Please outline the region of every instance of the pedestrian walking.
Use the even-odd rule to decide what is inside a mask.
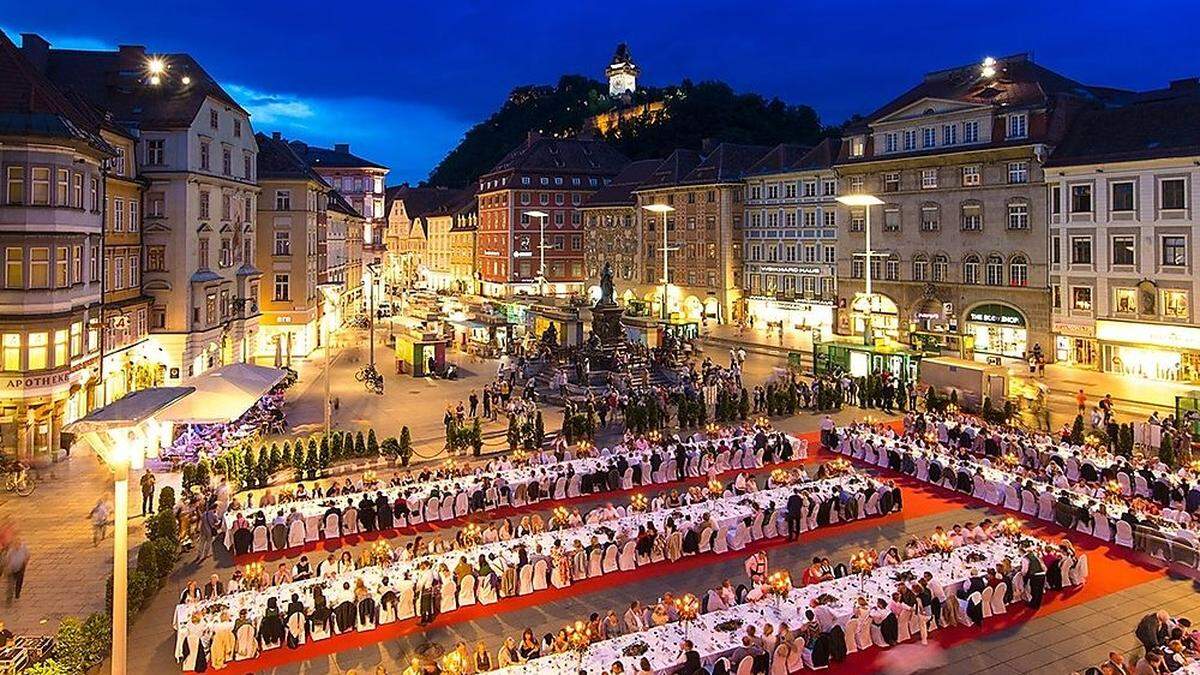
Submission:
[[[213,545],[214,540],[221,528],[219,520],[214,509],[208,509],[200,516],[198,527],[198,538],[195,562],[199,562],[212,555]]]
[[[147,468],[139,480],[142,496],[142,516],[154,514],[154,501],[156,480],[151,470]]]
[[[469,414],[471,418],[476,418],[479,404],[479,398],[474,389],[471,389],[469,396]]]
[[[1085,411],[1087,399],[1086,394],[1082,388],[1078,390],[1076,396],[1076,400],[1079,414],[1083,414]]]
[[[24,578],[30,555],[27,547],[23,541],[18,540],[9,547],[5,572],[9,580],[6,601],[9,606],[20,597],[23,586]]]
[[[92,522],[93,530],[93,542],[94,548],[107,537],[107,528],[110,512],[108,504],[101,498],[90,512],[89,516]]]

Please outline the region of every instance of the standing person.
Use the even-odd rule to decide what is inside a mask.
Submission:
[[[198,526],[198,541],[196,547],[197,548],[195,561],[199,562],[212,555],[213,546],[213,542],[221,528],[215,509],[207,509],[201,515]]]
[[[20,598],[26,569],[29,559],[29,550],[23,541],[17,540],[9,547],[5,572],[9,578],[7,597],[7,604],[11,606],[13,601]]]
[[[437,615],[438,606],[437,589],[437,577],[434,570],[429,562],[421,562],[419,569],[415,588],[418,599],[418,606],[420,618],[419,625],[429,625]]]
[[[476,418],[479,404],[479,397],[473,388],[469,395],[469,414],[471,418]]]
[[[492,412],[493,409],[492,404],[492,391],[491,386],[488,386],[483,389],[482,397],[483,411],[483,417],[488,420],[494,420]]]
[[[109,507],[102,497],[93,508],[89,514],[93,527],[93,545],[95,547],[106,538],[108,521],[110,514]]]
[[[142,516],[149,515],[154,513],[154,500],[156,479],[151,470],[147,468],[139,480],[142,496]]]
[[[1085,411],[1087,398],[1082,388],[1077,391],[1076,397],[1076,401],[1078,409],[1079,414],[1083,414]]]
[[[798,488],[793,493],[789,496],[786,504],[787,508],[787,541],[795,541],[799,537],[802,527],[804,500]]]
[[[1029,551],[1026,555],[1022,565],[1030,591],[1029,607],[1036,609],[1041,606],[1046,580],[1046,568],[1036,551]]]
[[[758,551],[749,557],[745,564],[745,569],[750,580],[755,586],[764,583],[767,577],[768,565],[767,555],[765,551]]]

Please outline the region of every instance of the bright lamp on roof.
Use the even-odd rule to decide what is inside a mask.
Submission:
[[[166,67],[164,62],[161,58],[155,57],[150,59],[147,66],[149,71],[152,75],[160,75],[164,72]]]
[[[996,60],[992,57],[989,56],[984,59],[981,65],[981,73],[983,77],[990,78],[995,76],[996,72]]]

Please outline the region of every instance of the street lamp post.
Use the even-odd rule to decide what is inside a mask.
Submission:
[[[535,217],[539,219],[539,269],[538,273],[539,295],[545,295],[545,287],[546,283],[545,270],[545,251],[547,247],[544,240],[544,233],[549,214],[540,210],[526,211],[527,216]]]
[[[663,258],[663,274],[662,278],[663,292],[660,313],[664,321],[669,318],[668,304],[669,288],[669,252],[679,250],[678,246],[672,247],[668,245],[667,220],[667,214],[676,210],[667,204],[647,204],[641,208],[662,216],[662,244],[660,248]]]
[[[331,369],[332,365],[331,356],[331,343],[333,331],[331,323],[332,311],[327,310],[322,318],[322,326],[324,330],[324,350],[325,354],[324,379],[325,408],[324,419],[325,437],[329,437],[331,430]],[[317,285],[325,297],[325,301],[328,308],[336,307],[339,300],[339,295],[340,284],[329,282]]]
[[[379,262],[371,262],[366,267],[370,275],[368,286],[369,320],[369,364],[373,372],[375,368],[375,351],[374,332],[376,315],[375,310],[375,286],[379,268]]]
[[[864,270],[865,286],[866,314],[864,322],[864,344],[870,345],[873,341],[873,328],[871,324],[873,291],[872,286],[872,263],[874,254],[871,243],[871,207],[884,204],[882,200],[870,194],[851,194],[837,197],[836,200],[840,203],[847,206],[864,208],[864,225],[865,241],[864,248],[865,266]],[[850,309],[853,311],[853,302]]]

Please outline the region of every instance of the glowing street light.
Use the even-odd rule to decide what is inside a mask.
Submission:
[[[872,258],[874,254],[871,247],[871,207],[885,204],[882,200],[871,194],[849,194],[837,197],[836,200],[841,204],[852,207],[863,207],[865,214],[864,224],[865,240],[865,295],[867,302],[866,315],[864,325],[864,343],[870,345],[873,341],[871,321],[872,276]]]
[[[993,78],[996,74],[996,59],[989,56],[984,59],[981,65],[981,73],[984,78]]]
[[[678,246],[672,247],[668,245],[666,214],[676,211],[671,205],[654,203],[645,205],[642,208],[662,217],[662,245],[660,249],[663,256],[663,274],[662,278],[663,288],[661,307],[661,317],[664,321],[668,318],[669,274],[668,267],[669,263],[668,256],[671,251],[679,250]]]

